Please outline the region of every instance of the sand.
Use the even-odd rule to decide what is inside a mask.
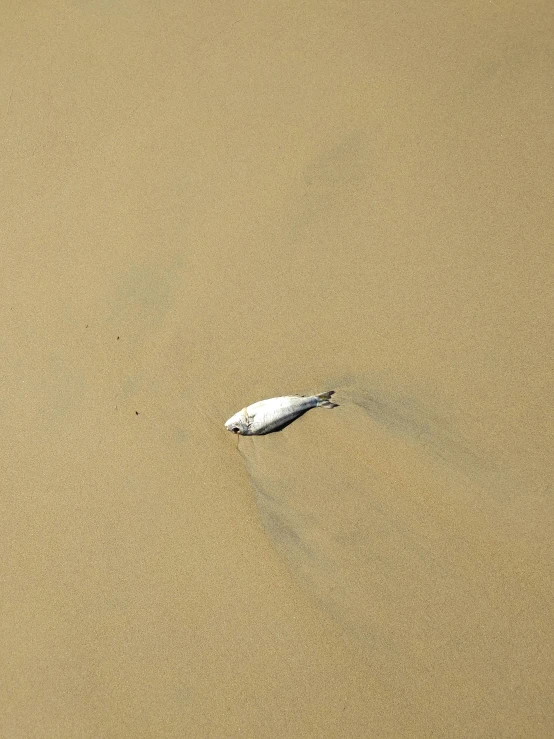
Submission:
[[[552,58],[552,3],[388,2],[71,2],[10,1],[3,4],[0,37],[1,205],[1,600],[0,735],[12,739],[164,738],[551,737],[554,733],[553,452]],[[222,423],[247,403],[281,394],[319,392],[335,388],[339,409],[311,411],[277,435],[236,439]]]

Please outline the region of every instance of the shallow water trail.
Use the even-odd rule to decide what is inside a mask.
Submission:
[[[446,421],[424,410],[424,404],[354,387],[337,394],[341,406],[332,413],[310,414],[294,427],[269,437],[248,440],[241,449],[266,531],[305,589],[365,653],[382,678],[393,682],[401,671],[406,675],[406,695],[421,689],[421,679],[427,680],[429,694],[448,702],[450,693],[460,693],[466,675],[472,673],[474,691],[486,691],[492,701],[504,705],[510,689],[506,677],[506,657],[513,644],[514,631],[525,629],[518,614],[524,609],[536,612],[531,621],[538,627],[548,609],[546,569],[534,577],[535,583],[523,593],[512,573],[543,548],[525,534],[532,522],[521,519],[521,507],[506,506],[507,482],[493,461],[487,462],[485,452],[475,448]],[[544,659],[538,668],[546,680],[550,659]],[[436,670],[437,661],[451,660],[450,670]],[[504,594],[500,610],[494,594],[501,588]],[[518,658],[528,662],[531,656],[521,653]]]

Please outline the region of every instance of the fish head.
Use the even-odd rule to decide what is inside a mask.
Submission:
[[[248,432],[249,428],[249,424],[247,416],[244,409],[235,414],[225,422],[225,426],[227,430],[233,433],[238,434],[244,434]]]

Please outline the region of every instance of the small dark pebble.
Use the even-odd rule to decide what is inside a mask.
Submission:
[[[137,412],[136,410],[135,413],[138,417],[139,413],[138,410]]]

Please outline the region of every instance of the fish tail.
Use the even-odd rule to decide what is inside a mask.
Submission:
[[[330,408],[334,408],[338,406],[338,404],[334,403],[330,400],[331,396],[336,392],[332,390],[325,392],[321,393],[316,396],[317,400],[317,406],[320,407]]]

